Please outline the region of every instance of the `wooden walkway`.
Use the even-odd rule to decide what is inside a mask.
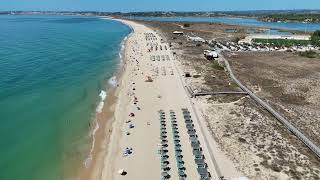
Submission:
[[[248,95],[248,93],[246,92],[201,92],[199,93],[193,93],[194,98],[195,97],[199,96],[214,95]]]

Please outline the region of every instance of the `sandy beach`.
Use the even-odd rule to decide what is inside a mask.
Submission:
[[[118,87],[114,93],[116,101],[111,109],[114,110],[114,115],[108,123],[109,127],[106,131],[102,132],[107,138],[102,136],[100,142],[100,152],[96,152],[91,169],[83,179],[160,179],[163,175],[167,175],[172,179],[179,179],[179,173],[187,179],[199,179],[200,177],[198,166],[195,162],[194,148],[191,145],[190,134],[185,122],[185,115],[182,110],[185,109],[191,116],[193,133],[196,137],[201,155],[204,161],[202,170],[208,171],[212,179],[216,179],[222,176],[229,178],[237,177],[242,175],[235,168],[232,163],[219,149],[208,131],[204,120],[197,114],[197,110],[185,87],[183,78],[184,74],[175,59],[167,43],[153,30],[135,22],[124,20],[118,20],[131,27],[134,31],[126,41],[123,55],[124,61],[123,69]],[[165,115],[165,119],[161,123],[159,113],[160,109]],[[171,118],[170,113],[175,113],[175,124]],[[162,131],[166,131],[166,134],[160,140],[160,135]],[[166,166],[166,171],[163,170],[164,166],[163,161],[169,162]],[[178,145],[180,151],[179,158],[176,149]],[[124,171],[126,175],[119,175],[120,170]],[[164,155],[161,150],[161,149],[167,151]],[[111,107],[105,107],[110,110]]]

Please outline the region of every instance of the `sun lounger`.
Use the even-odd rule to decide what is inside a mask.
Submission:
[[[164,139],[160,142],[168,143],[168,140]]]
[[[186,169],[184,165],[185,164],[178,164],[177,166],[179,170],[185,170]]]
[[[170,176],[167,172],[163,172],[162,171],[161,176],[165,178],[169,178]]]
[[[167,137],[160,136],[161,141],[162,140],[167,139]]]
[[[201,148],[200,145],[201,144],[195,143],[190,145],[193,147],[191,148],[196,149],[200,149]]]
[[[204,155],[195,155],[195,159],[205,159]]]
[[[199,150],[193,150],[193,155],[195,156],[199,156],[203,155],[201,151]]]
[[[185,120],[185,123],[188,124],[193,124],[193,121],[191,120]]]
[[[205,175],[209,176],[209,174],[207,168],[197,168],[198,173],[202,176],[207,176]]]
[[[193,131],[194,129],[194,127],[190,126],[186,126],[187,130],[189,131]]]
[[[179,177],[186,177],[186,175],[183,170],[180,170],[178,171]]]
[[[200,147],[194,147],[193,150],[197,150],[201,152],[202,152],[202,148]]]
[[[167,142],[165,141],[161,141],[162,146],[163,145],[167,145]]]
[[[206,164],[204,160],[205,159],[194,159],[196,164],[198,165],[199,164]]]
[[[189,136],[189,139],[192,143],[194,141],[198,141],[198,138],[195,136]]]
[[[192,127],[193,129],[194,125],[195,124],[189,123],[186,124],[187,129],[188,127]]]
[[[189,139],[191,140],[191,138],[194,138],[196,141],[198,138],[199,137],[195,134],[196,135],[189,135]]]
[[[179,140],[181,138],[177,137],[173,137],[174,140]]]

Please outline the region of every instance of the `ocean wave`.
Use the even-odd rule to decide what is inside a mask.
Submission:
[[[119,57],[122,62],[122,55],[120,51],[119,56]]]
[[[89,167],[91,162],[93,158],[93,153],[95,145],[95,134],[99,128],[99,124],[96,120],[96,125],[94,129],[94,131],[93,129],[91,136],[92,134],[92,145],[90,151],[90,152],[84,163],[85,167],[87,168]]]
[[[122,55],[124,52],[125,47],[125,43],[128,38],[128,37],[127,35],[121,43],[121,48],[119,54],[119,58],[121,63],[123,63],[123,60]]]
[[[99,95],[101,99],[101,100],[98,105],[96,109],[97,114],[98,113],[101,113],[104,105],[104,101],[107,96],[107,92],[102,90],[101,91]]]
[[[95,135],[97,131],[99,128],[99,124],[97,120],[95,122],[95,127],[92,132],[91,134],[92,140],[92,145],[90,151],[90,152],[84,163],[85,167],[87,168],[89,167],[91,162],[93,158],[93,153],[95,146]],[[101,113],[104,106],[104,100],[105,100],[107,96],[107,92],[103,90],[101,90],[99,96],[101,99],[101,100],[98,105],[96,109],[97,114],[98,113]]]
[[[108,85],[113,86],[111,87],[116,87],[118,83],[117,80],[116,76],[111,77],[108,81]]]

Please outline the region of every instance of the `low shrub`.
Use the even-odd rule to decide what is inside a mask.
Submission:
[[[314,51],[310,50],[309,51],[301,52],[299,54],[300,56],[310,58],[315,58],[319,55]]]

